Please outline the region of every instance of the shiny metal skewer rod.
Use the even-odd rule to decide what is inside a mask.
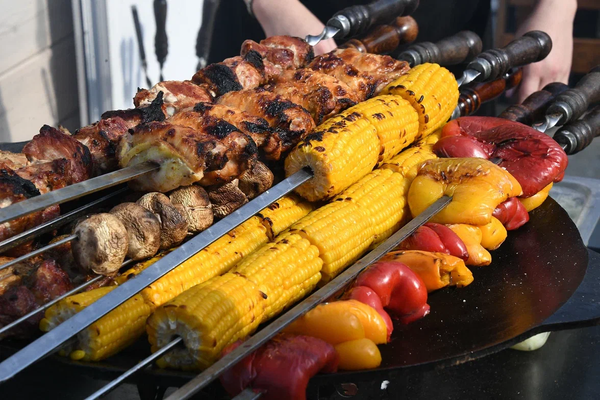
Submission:
[[[113,172],[96,177],[53,191],[22,201],[0,209],[0,223],[4,223],[56,204],[61,204],[67,201],[79,198],[84,196],[128,181],[152,171],[161,168],[158,164],[149,161],[129,167],[123,168]]]
[[[346,286],[361,272],[370,265],[381,258],[409,236],[418,228],[424,224],[432,217],[447,206],[453,198],[447,196],[443,196],[376,248],[368,253],[339,275],[300,303],[244,342],[238,347],[226,355],[171,395],[166,400],[187,399],[198,392],[222,374],[265,343],[293,321],[335,294]]]
[[[61,300],[67,297],[77,293],[85,288],[90,285],[98,281],[104,277],[101,275],[99,275],[94,278],[71,290],[58,297],[36,309],[21,317],[0,329],[0,335],[26,320],[36,314],[47,309]]]
[[[117,378],[113,380],[108,384],[92,394],[84,400],[94,400],[116,388],[119,384],[132,375],[138,371],[146,367],[153,361],[157,359],[177,345],[183,341],[181,337],[177,337],[177,338],[161,348],[161,349],[147,357],[135,366],[124,373]]]
[[[88,281],[87,281],[75,288],[54,299],[38,308],[21,317],[0,329],[0,335],[26,320],[32,316],[40,312],[45,310],[63,299],[79,292],[92,284],[98,282],[106,276],[99,275]],[[121,266],[121,268],[125,267],[133,262],[131,259],[124,262]]]
[[[256,392],[251,389],[251,388],[247,388],[244,390],[239,394],[232,399],[235,400],[254,400],[258,399],[262,396],[263,392]]]
[[[37,226],[0,242],[0,252],[3,252],[22,244],[33,238],[53,230],[70,222],[87,210],[129,190],[127,187],[116,190],[84,205]]]
[[[134,278],[117,287],[107,296],[102,297],[52,330],[37,339],[0,363],[0,382],[6,381],[36,362],[51,353],[74,336],[154,282],[253,216],[260,211],[312,178],[313,174],[309,169],[303,169],[288,177],[229,215],[196,236],[148,267]]]
[[[0,271],[17,264],[28,259],[69,242],[79,237],[73,234],[66,237],[55,242],[16,258],[1,265],[0,266]]]

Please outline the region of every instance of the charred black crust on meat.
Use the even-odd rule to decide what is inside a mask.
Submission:
[[[286,110],[297,107],[297,105],[287,100],[281,99],[283,98],[277,98],[268,102],[265,108],[265,115],[271,117],[283,119],[285,118],[283,114]]]
[[[220,139],[226,138],[230,133],[238,131],[237,127],[221,119],[215,119],[213,123],[207,125],[205,129],[207,133]]]
[[[231,91],[239,91],[243,89],[236,76],[228,66],[221,64],[211,64],[204,68],[202,74],[207,82],[213,86],[218,96],[220,96]]]
[[[245,61],[249,63],[257,69],[257,70],[262,71],[264,70],[264,65],[262,56],[255,50],[249,50],[244,56],[244,61]]]
[[[270,130],[270,128],[266,120],[261,119],[259,123],[250,122],[246,121],[243,122],[243,126],[246,131],[252,133],[262,133]]]
[[[201,103],[198,103],[194,106],[193,111],[200,113],[204,113],[209,110],[212,109],[212,105],[208,103],[203,102],[199,102]]]
[[[163,92],[159,91],[157,95],[150,105],[132,109],[108,111],[101,115],[101,119],[105,119],[119,117],[124,120],[129,121],[138,117],[140,118],[140,123],[146,123],[154,121],[165,121],[165,116],[162,109],[163,103]]]
[[[245,147],[244,148],[244,155],[245,155],[249,158],[256,156],[258,153],[258,147],[254,141],[250,136],[246,135],[244,135],[247,141],[247,143]]]
[[[19,176],[13,171],[3,167],[0,171],[0,186],[9,187],[12,189],[12,194],[17,195],[21,195],[25,197],[25,198],[29,198],[40,195],[40,192],[32,182]]]

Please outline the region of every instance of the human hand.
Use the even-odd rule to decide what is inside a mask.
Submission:
[[[304,38],[307,34],[318,35],[324,30],[324,24],[315,16],[301,3],[297,0],[254,0],[253,5],[253,11],[257,19],[265,32],[266,36],[283,35],[295,36]],[[336,48],[336,42],[332,39],[320,41],[314,48],[315,55],[330,52]]]
[[[548,33],[552,40],[553,46],[549,55],[542,61],[523,67],[523,77],[521,83],[516,91],[517,101],[521,102],[532,93],[541,89],[547,84],[554,82],[568,83],[573,53],[573,22],[577,6],[576,0],[539,0],[533,12],[517,31],[516,37],[520,37],[525,33],[532,30],[540,30]]]

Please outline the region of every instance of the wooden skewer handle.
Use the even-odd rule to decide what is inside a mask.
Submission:
[[[569,89],[568,85],[559,82],[555,82],[547,85],[541,90],[533,93],[529,96],[520,104],[512,105],[500,114],[498,117],[522,123],[530,126],[539,121],[542,120],[549,106],[556,97],[558,95]]]
[[[470,115],[476,112],[483,103],[490,101],[500,96],[503,92],[512,88],[518,85],[522,78],[522,70],[518,68],[510,71],[502,77],[490,82],[481,83],[466,87],[461,89],[458,105],[461,116]]]
[[[388,25],[381,25],[374,28],[363,37],[352,39],[340,46],[342,48],[348,48],[352,47],[364,53],[386,54],[394,50],[399,46],[403,44],[407,44],[412,42],[416,39],[418,32],[418,26],[416,21],[409,15],[404,17],[397,17],[393,22]]]
[[[436,63],[442,65],[454,65],[470,61],[476,57],[482,51],[482,42],[478,35],[470,31],[462,31],[457,34],[444,39],[436,43],[426,42],[419,43],[414,45],[399,55],[398,59],[406,61],[412,66],[414,66],[425,63]]]
[[[598,106],[593,109],[583,118],[566,125],[556,132],[553,138],[561,145],[567,154],[572,155],[584,149],[592,142],[594,138],[600,136],[600,106]]]

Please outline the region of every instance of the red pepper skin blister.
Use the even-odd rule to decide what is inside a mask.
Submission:
[[[278,400],[282,399],[297,400],[306,400],[306,388],[311,377],[320,372],[329,373],[337,371],[339,361],[338,356],[333,346],[318,338],[283,334],[277,336],[239,363],[221,375],[220,380],[223,386],[232,397],[240,393],[247,387],[252,387],[255,391],[264,393],[260,398],[266,400]],[[224,355],[230,352],[243,342],[237,342],[224,349]]]

